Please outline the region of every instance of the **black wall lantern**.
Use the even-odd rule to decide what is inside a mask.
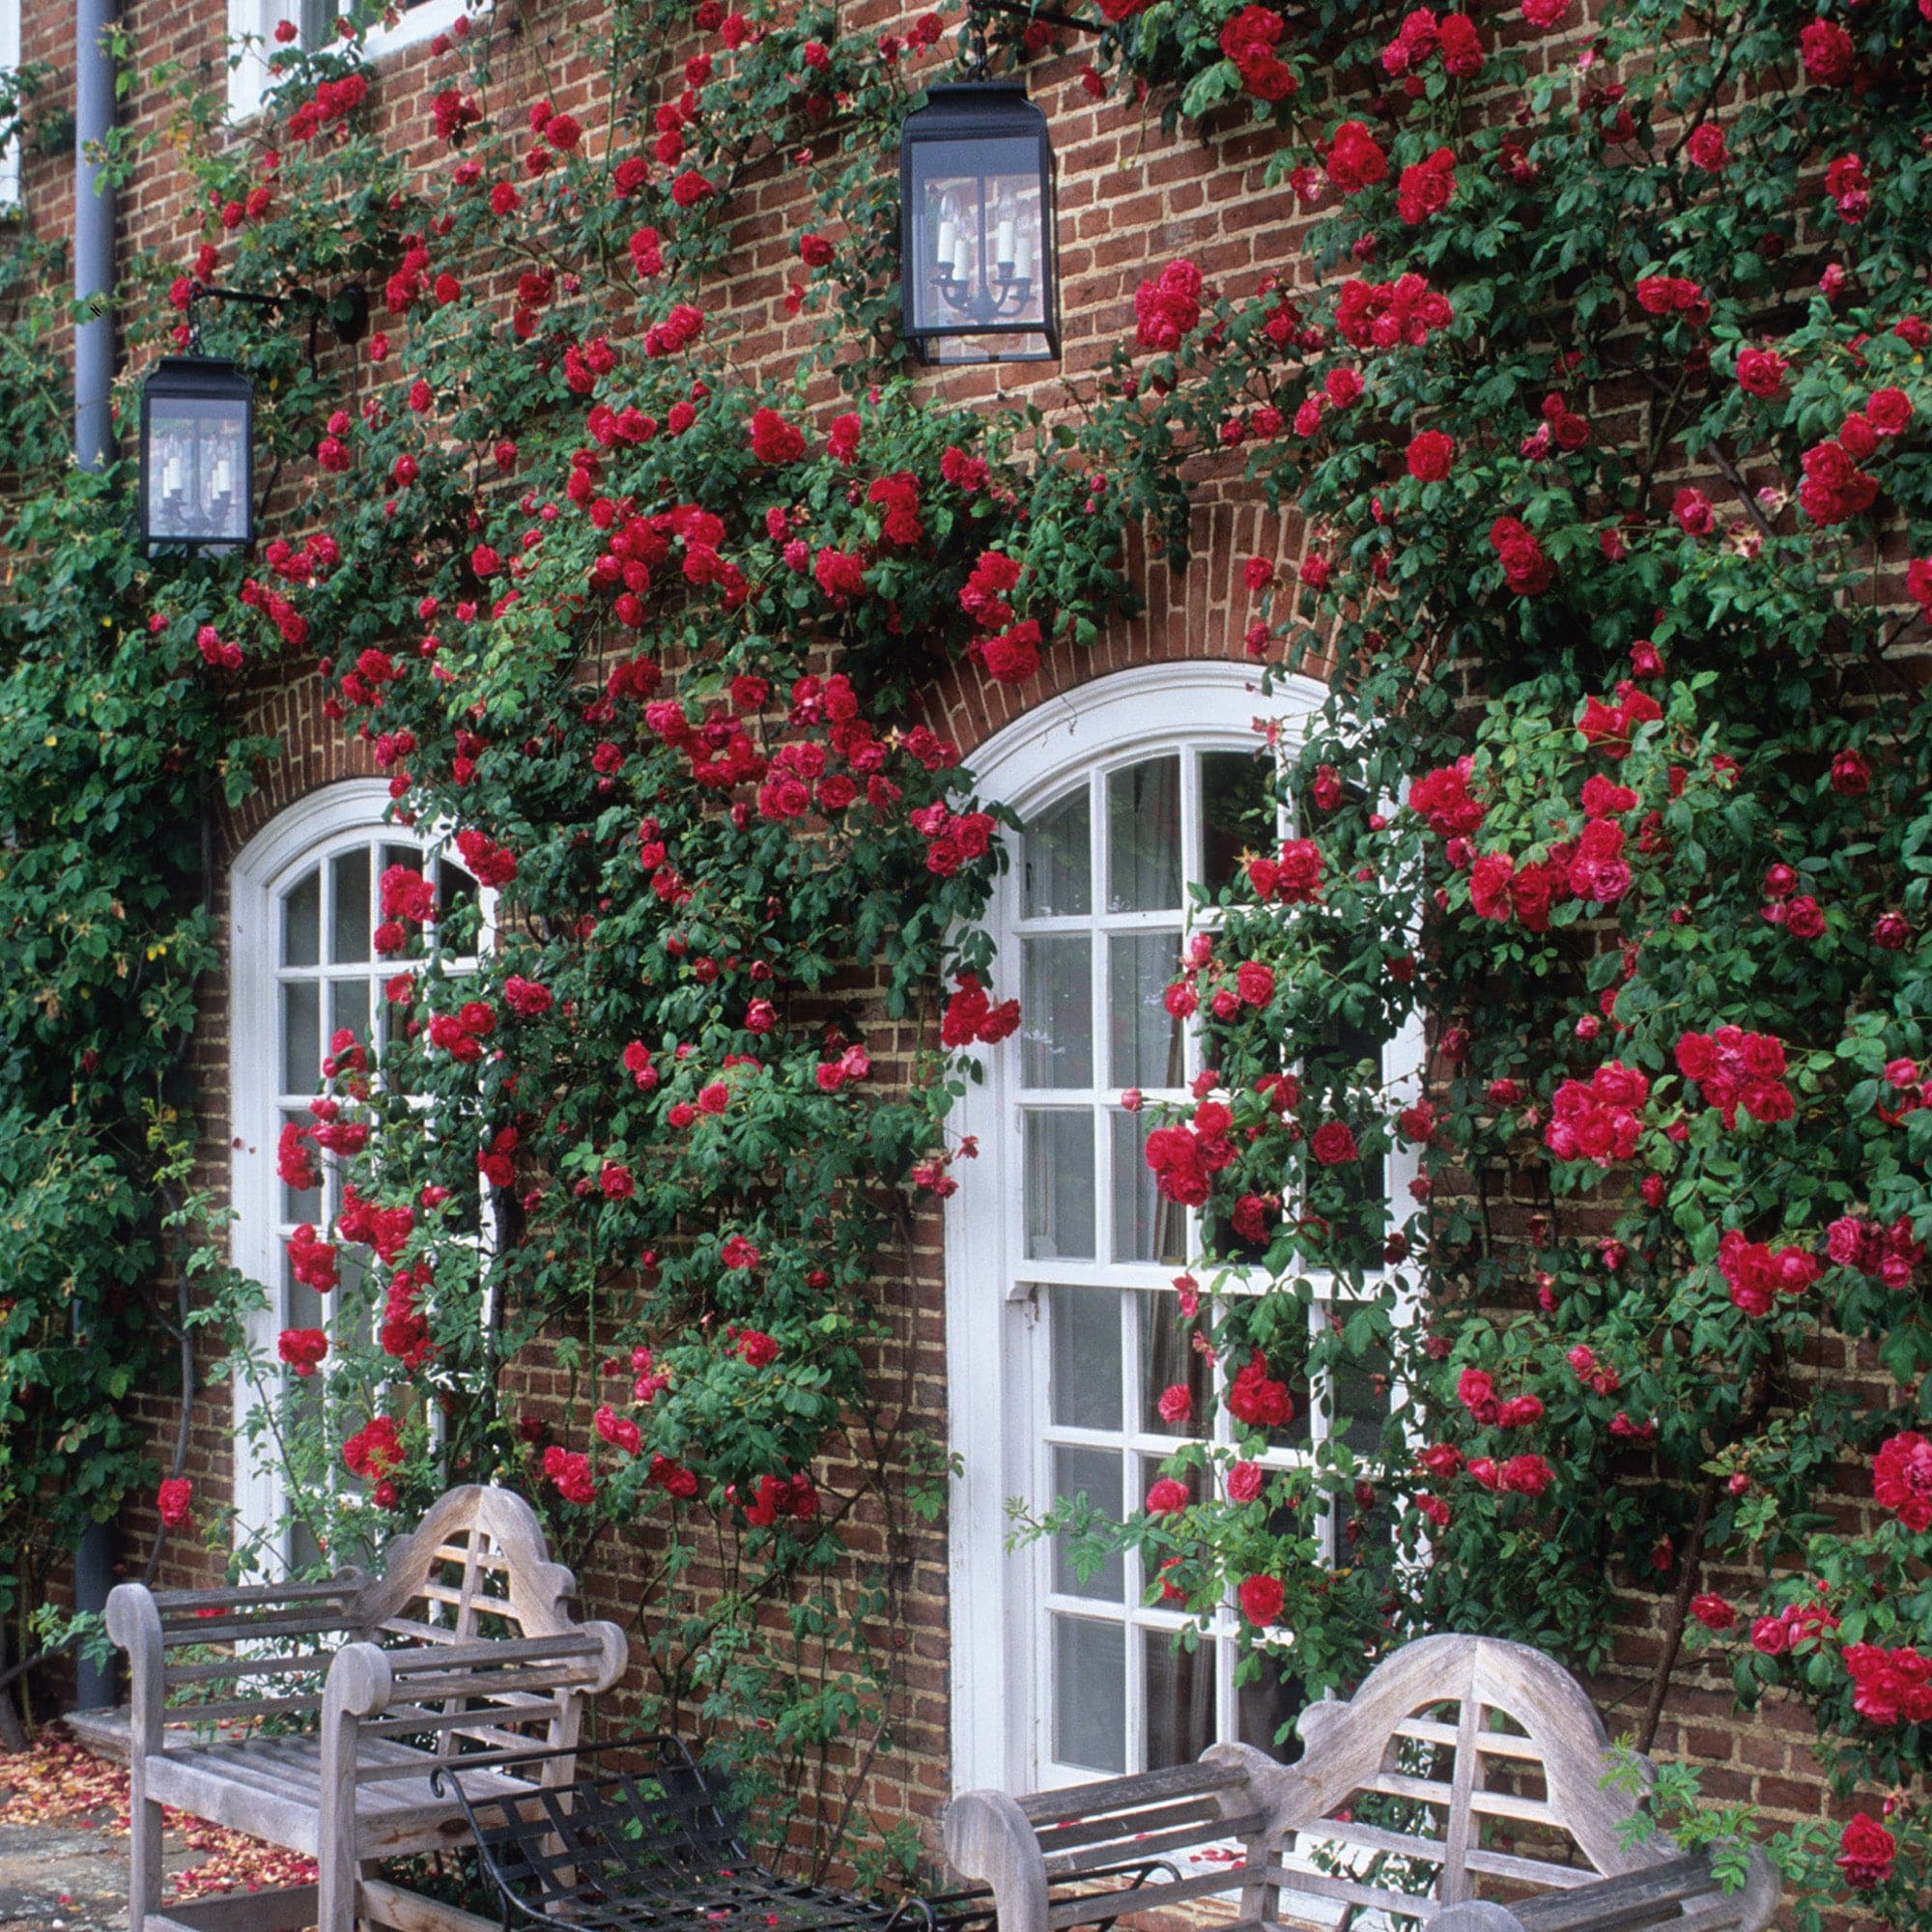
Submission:
[[[354,344],[365,333],[368,314],[366,291],[352,283],[327,298],[303,287],[274,294],[194,285],[188,302],[188,354],[159,359],[142,386],[139,445],[139,507],[143,549],[150,557],[172,552],[199,557],[246,549],[254,543],[253,387],[233,360],[201,355],[194,310],[204,300],[237,301],[278,312],[292,306],[307,311],[309,323],[308,355],[314,369],[319,332],[326,326],[339,343]]]
[[[191,355],[162,357],[143,384],[140,424],[140,507],[142,541],[148,555],[176,547],[200,555],[246,548],[253,543],[253,386],[231,360]]]
[[[927,363],[1050,360],[1060,354],[1053,155],[1044,115],[1018,81],[980,79],[931,87],[926,103],[906,119],[901,135],[901,269],[905,337]]]
[[[989,9],[1085,26],[1022,5],[978,0],[970,19],[972,79],[931,87],[926,103],[905,120],[900,139],[902,333],[927,363],[1050,360],[1060,354],[1054,160],[1045,116],[1028,98],[1023,82],[987,78],[983,15]]]

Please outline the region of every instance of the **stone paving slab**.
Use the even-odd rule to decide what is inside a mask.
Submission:
[[[0,1932],[126,1932],[128,1845],[126,1835],[78,1820],[53,1825],[0,1825]],[[164,1843],[164,1871],[169,1877],[197,1863],[204,1855],[190,1850],[179,1833],[170,1833]]]
[[[127,1922],[127,1840],[105,1830],[74,1823],[59,1825],[0,1825],[0,1932],[124,1932]]]

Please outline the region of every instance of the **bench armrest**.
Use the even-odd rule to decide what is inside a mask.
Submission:
[[[1048,1932],[1048,1888],[1039,1842],[1018,1800],[998,1790],[961,1793],[945,1807],[942,1823],[943,1851],[950,1865],[963,1877],[983,1882],[993,1892],[1000,1932]]]
[[[1235,1837],[1253,1849],[1278,1834],[1275,1815],[1283,1808],[1272,1785],[1281,1769],[1260,1752],[1238,1746],[1218,1747],[1197,1762],[1015,1798],[999,1790],[961,1793],[947,1805],[941,1829],[946,1859],[962,1877],[988,1885],[996,1899],[999,1932],[1041,1932],[1102,1921],[1104,1910],[1077,1919],[1070,1889],[1133,1873],[1137,1909],[1152,1910],[1216,1889],[1232,1889],[1249,1878],[1248,1865],[1221,1868],[1228,1883],[1209,1887],[1201,1879],[1182,1880],[1164,1855]],[[1170,1872],[1170,1886],[1147,1883],[1155,1868]]]
[[[357,1719],[380,1715],[398,1699],[438,1701],[563,1688],[592,1694],[611,1689],[622,1675],[629,1659],[628,1640],[618,1625],[599,1620],[553,1636],[422,1645],[389,1651],[367,1641],[345,1645],[330,1663],[325,1692],[325,1708]]]
[[[1763,1932],[1776,1913],[1780,1889],[1774,1866],[1762,1851],[1752,1846],[1747,1854],[1747,1875],[1742,1889],[1726,1894],[1718,1889],[1707,1853],[1670,1857],[1651,1865],[1559,1891],[1548,1891],[1507,1907],[1474,1901],[1443,1909],[1431,1922],[1432,1932],[1592,1932],[1595,1927],[1615,1927],[1621,1932],[1661,1932],[1682,1921],[1684,1913],[1694,1906],[1698,1925],[1712,1932]]]

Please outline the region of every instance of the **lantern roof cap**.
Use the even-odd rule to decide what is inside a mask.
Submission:
[[[199,394],[222,396],[239,393],[238,385],[252,390],[252,385],[233,358],[189,355],[162,356],[151,367],[143,387],[153,393],[189,396]]]
[[[1044,131],[1047,117],[1030,98],[1023,78],[988,79],[936,83],[927,88],[925,104],[906,118],[901,137],[930,138],[943,133],[958,138],[969,132],[992,134],[1016,133],[1037,134]]]

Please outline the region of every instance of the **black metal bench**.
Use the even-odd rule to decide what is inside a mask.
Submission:
[[[544,1759],[574,1758],[571,1780],[504,1794],[465,1772],[462,1758],[444,1760],[433,1782],[455,1795],[474,1837],[484,1873],[500,1896],[505,1932],[524,1926],[584,1928],[584,1932],[993,1932],[997,1924],[992,1890],[980,1887],[929,1899],[911,1895],[895,1905],[780,1877],[752,1858],[728,1810],[724,1791],[675,1736],[659,1735],[522,1754],[497,1772],[533,1779]],[[1157,1870],[1176,1875],[1166,1861],[1141,1860],[1083,1874],[1064,1894],[1092,1896],[1096,1932],[1111,1927],[1122,1893],[1134,1890]]]

